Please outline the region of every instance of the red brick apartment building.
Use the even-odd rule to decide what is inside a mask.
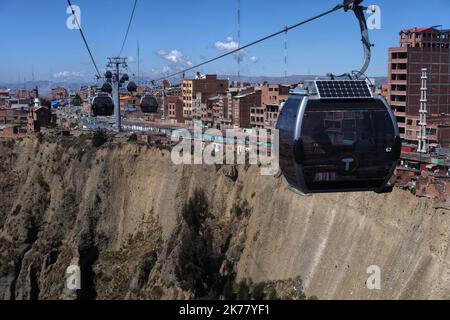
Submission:
[[[202,117],[201,119],[203,123],[209,127],[220,129],[224,126],[232,122],[229,119],[229,100],[228,95],[222,94],[216,96],[208,98],[207,103],[202,105]]]
[[[183,110],[183,98],[180,96],[169,96],[165,97],[165,102],[166,106],[165,107],[168,111],[168,118],[178,123],[184,123]]]
[[[388,100],[395,112],[402,137],[407,144],[418,145],[420,132],[419,121],[419,115],[421,92],[421,82],[422,68],[427,68],[428,80],[428,106],[427,137],[430,144],[440,144],[444,147],[450,146],[450,30],[439,30],[432,27],[426,28],[414,28],[402,30],[400,34],[400,42],[398,47],[389,49],[388,92]]]
[[[18,134],[27,134],[27,121],[28,111],[20,109],[0,109],[0,136],[12,136]]]
[[[7,102],[10,98],[10,90],[8,89],[0,89],[0,107],[2,107],[6,106]]]
[[[65,88],[61,87],[56,87],[58,88],[53,88],[51,92],[47,96],[48,99],[53,100],[60,100],[67,99],[69,95],[68,96],[68,92]]]
[[[260,119],[256,120],[256,110],[261,108],[262,95],[262,91],[253,87],[251,87],[237,95],[233,97],[233,115],[234,125],[240,128],[250,128],[258,126],[261,122]],[[251,117],[253,112],[253,118]]]
[[[275,128],[279,113],[281,109],[282,104],[287,100],[289,96],[290,86],[286,85],[277,84],[273,85],[272,84],[264,83],[261,89],[262,93],[262,111],[264,115],[264,121],[263,126],[267,128]],[[258,118],[258,114],[255,114],[255,120],[257,116]]]
[[[49,108],[40,106],[39,107],[19,108],[6,108],[0,109],[0,136],[12,136],[18,134],[23,134],[36,132],[40,132],[42,128],[48,128],[56,125],[56,114],[52,114]]]
[[[47,128],[52,127],[56,125],[56,115],[52,114],[49,108],[41,106],[35,107],[30,108],[27,118],[27,132],[29,133],[40,132],[42,128]]]
[[[182,85],[183,108],[183,112],[184,118],[188,119],[192,119],[194,112],[194,102],[197,98],[197,95],[201,100],[202,104],[206,103],[207,99],[214,96],[227,93],[229,83],[228,80],[223,80],[217,79],[217,75],[207,75],[205,76],[197,75],[197,78],[192,80],[183,80]]]

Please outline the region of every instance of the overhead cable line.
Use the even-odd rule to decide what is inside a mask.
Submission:
[[[83,40],[87,50],[89,54],[96,71],[97,75],[96,74],[97,78],[102,78],[101,74],[93,56],[89,46],[87,40],[81,27],[81,25],[80,23],[70,0],[67,0],[69,6],[72,12],[72,14],[74,18]]]
[[[155,79],[152,81],[159,81],[170,78],[176,76],[185,74],[187,72],[228,56],[245,49],[260,43],[269,39],[287,32],[291,30],[313,21],[344,8],[347,9],[355,1],[345,1],[344,4],[340,4],[329,10],[325,12],[303,21],[291,26],[286,27],[279,31],[259,39],[248,44],[240,47],[236,49],[223,54],[193,66],[161,78]]]
[[[135,0],[134,3],[132,11],[129,22],[127,29],[122,45],[121,49],[118,56],[120,57],[121,56],[123,51],[126,44],[127,38],[131,27],[135,12],[138,0]]]

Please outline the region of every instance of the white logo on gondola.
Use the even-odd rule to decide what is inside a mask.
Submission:
[[[351,164],[355,162],[355,159],[351,158],[345,158],[341,160],[344,164],[345,162],[345,171],[348,172],[349,172],[351,168]]]

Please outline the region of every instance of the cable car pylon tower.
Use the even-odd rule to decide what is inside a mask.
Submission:
[[[126,69],[128,66],[127,62],[127,58],[121,57],[108,57],[108,63],[107,67],[112,70],[113,74],[112,81],[112,86],[113,90],[112,92],[114,104],[114,109],[116,129],[119,133],[122,131],[121,119],[120,100],[120,88],[121,84],[128,80],[120,76],[121,69]]]

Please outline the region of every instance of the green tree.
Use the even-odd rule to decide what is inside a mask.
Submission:
[[[75,106],[81,106],[83,102],[79,94],[77,93],[74,98],[73,97],[72,104]]]
[[[265,296],[265,289],[266,285],[264,282],[260,282],[262,283],[255,284],[252,289],[252,291],[251,293],[254,300],[264,300]]]
[[[130,142],[134,142],[138,141],[138,137],[136,133],[132,133],[128,138],[129,143]]]
[[[236,291],[237,296],[237,300],[249,300],[250,298],[250,289],[248,285],[247,284],[246,280],[242,280],[244,281],[240,281],[237,286],[237,293]]]

